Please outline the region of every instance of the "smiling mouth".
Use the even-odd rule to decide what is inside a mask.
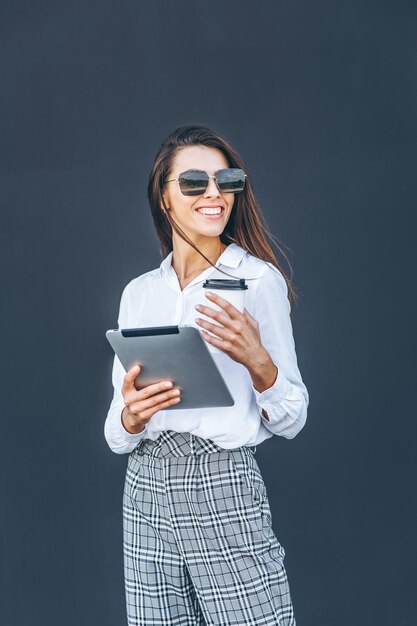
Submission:
[[[222,207],[213,207],[212,209],[207,207],[203,207],[196,209],[196,213],[197,212],[202,215],[207,216],[217,217],[222,215],[224,212],[224,208]]]

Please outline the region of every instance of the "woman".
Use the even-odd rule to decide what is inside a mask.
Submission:
[[[160,267],[131,280],[122,293],[118,320],[119,328],[187,324],[200,329],[204,341],[220,350],[212,354],[236,402],[225,409],[181,409],[181,392],[166,380],[137,391],[133,381],[140,373],[139,365],[126,373],[115,356],[113,367],[114,396],[105,423],[105,439],[115,453],[129,453],[123,502],[125,587],[129,625],[273,625],[288,626],[296,624],[284,562],[285,551],[274,534],[265,484],[254,456],[257,445],[274,434],[291,439],[305,426],[309,396],[298,369],[290,315],[294,292],[264,236],[269,234],[263,223],[242,158],[225,139],[206,127],[187,125],[174,130],[162,144],[149,175],[148,196],[163,259]],[[202,284],[208,278],[246,278],[248,286],[243,314],[224,299],[209,293],[204,300]],[[221,312],[214,310],[210,303],[220,306]]]

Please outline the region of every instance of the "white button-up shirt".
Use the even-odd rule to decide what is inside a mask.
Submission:
[[[161,410],[154,414],[140,434],[131,434],[125,430],[121,420],[121,414],[125,405],[121,391],[124,377],[126,373],[117,356],[114,357],[112,376],[114,393],[105,422],[105,437],[112,451],[121,454],[131,452],[143,438],[156,440],[164,429],[185,432],[213,441],[222,448],[230,449],[242,446],[255,446],[275,434],[291,440],[302,428],[306,421],[309,396],[298,368],[291,322],[287,287],[283,276],[275,266],[252,255],[233,242],[222,253],[215,265],[236,278],[254,278],[247,282],[248,288],[245,292],[245,308],[258,321],[262,344],[278,368],[278,375],[272,387],[260,393],[254,387],[246,367],[230,358],[224,351],[212,355],[235,401],[234,406],[218,408],[181,409],[181,401],[171,410]],[[131,280],[122,291],[118,320],[118,329],[171,325],[191,325],[201,331],[195,319],[201,315],[195,308],[196,303],[211,307],[202,285],[207,278],[229,278],[213,267],[208,268],[195,278],[182,290],[176,273],[171,264],[173,252],[170,252],[159,267]],[[262,415],[262,408],[266,410],[269,420]]]

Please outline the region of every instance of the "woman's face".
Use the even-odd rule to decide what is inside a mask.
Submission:
[[[178,181],[167,182],[162,195],[166,205],[170,211],[170,215],[182,229],[195,242],[199,236],[218,237],[223,231],[230,216],[234,201],[235,193],[222,193],[218,188],[214,179],[210,178],[206,192],[197,196],[186,196],[182,194]],[[173,161],[172,167],[167,179],[178,178],[179,174],[190,169],[204,170],[211,176],[221,169],[228,168],[229,165],[223,153],[216,148],[205,146],[197,145],[179,149]],[[219,216],[205,215],[197,210],[203,207],[221,207],[222,211]]]

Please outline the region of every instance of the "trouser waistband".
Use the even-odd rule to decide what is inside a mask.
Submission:
[[[160,436],[155,440],[143,439],[138,445],[133,452],[138,455],[142,455],[146,454],[155,457],[170,457],[168,456],[178,457],[191,455],[193,456],[226,451],[211,440],[199,437],[188,432],[178,432],[171,430],[161,431]],[[246,447],[254,453],[256,452],[256,446],[241,446]]]

